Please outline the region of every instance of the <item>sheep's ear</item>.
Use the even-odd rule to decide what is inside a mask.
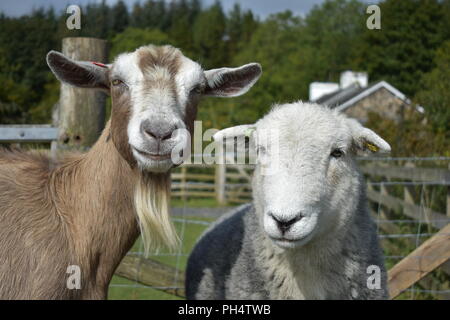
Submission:
[[[253,134],[256,128],[255,125],[241,125],[233,127],[232,127],[221,130],[216,133],[215,133],[213,137],[215,141],[221,141],[237,137],[248,137],[250,138]]]
[[[76,61],[71,59],[56,51],[50,51],[47,55],[47,63],[51,70],[61,82],[74,86],[84,88],[92,88],[109,90],[109,83],[108,78],[109,66],[94,62],[82,61]]]
[[[207,80],[207,86],[205,89],[204,94],[209,96],[224,97],[234,97],[239,96],[247,92],[258,80],[262,73],[261,65],[257,63],[250,63],[237,68],[222,68],[205,71],[205,75]]]
[[[230,152],[240,154],[244,153],[248,150],[256,150],[255,145],[254,133],[256,128],[254,125],[242,125],[238,126],[232,127],[218,131],[213,137],[217,147],[221,147],[226,149],[219,149],[215,151],[223,151],[226,159],[227,153]]]
[[[353,135],[353,139],[356,146],[359,150],[365,151],[369,151],[373,153],[390,153],[391,149],[390,145],[383,139],[373,131],[369,129],[364,127],[355,120],[351,119],[351,127]]]

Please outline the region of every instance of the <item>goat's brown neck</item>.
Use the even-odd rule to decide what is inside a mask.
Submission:
[[[53,191],[57,196],[55,202],[57,208],[68,208],[66,212],[58,212],[64,220],[68,235],[73,246],[72,263],[80,266],[84,277],[94,277],[94,283],[107,285],[115,269],[125,254],[132,246],[139,234],[133,201],[133,194],[139,172],[131,168],[118,152],[109,136],[110,126],[109,122],[98,141],[88,153],[72,158],[53,171],[51,176]]]

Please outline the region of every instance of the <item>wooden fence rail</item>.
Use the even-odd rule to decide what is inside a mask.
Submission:
[[[59,130],[51,125],[0,125],[0,143],[10,143],[16,145],[20,145],[20,143],[50,143],[51,145],[50,149],[52,157],[56,157],[57,142]]]
[[[379,186],[378,190],[369,182],[367,193],[369,201],[381,207],[381,217],[386,220],[390,218],[383,208],[393,211],[400,212],[410,218],[424,222],[437,229],[442,229],[435,236],[429,239],[389,271],[389,283],[392,299],[416,282],[423,281],[423,277],[439,266],[444,270],[449,269],[450,247],[449,229],[450,215],[450,170],[443,168],[428,168],[370,165],[366,165],[361,168],[370,180],[375,179],[387,182],[385,187],[382,183],[372,183]],[[254,166],[233,164],[221,165],[207,165],[185,164],[172,174],[172,196],[185,199],[194,197],[209,198],[215,198],[220,204],[249,202],[251,198],[251,172]],[[135,256],[127,256],[117,270],[117,275],[154,287],[179,297],[184,297],[184,275],[181,271],[155,261]],[[58,130],[48,125],[19,125],[17,126],[0,126],[0,143],[51,142],[53,150],[54,143],[58,136]],[[413,190],[408,185],[408,181],[430,185],[439,185],[447,188],[446,204],[445,213],[436,211],[425,206],[423,202],[416,204]],[[388,189],[389,184],[404,187],[403,198],[390,194]],[[400,234],[400,229],[393,223],[387,223],[379,226],[386,232]]]
[[[56,140],[58,136],[58,128],[55,128],[50,125],[0,125],[0,142],[4,143],[8,143],[45,142],[52,142]]]
[[[426,241],[420,246],[392,268],[389,272],[388,283],[391,299],[395,298],[402,292],[424,277],[429,273],[448,261],[450,258],[450,224],[449,224],[432,237]]]
[[[441,266],[448,268],[450,259],[450,224],[449,224],[411,253],[391,269],[388,274],[388,283],[390,298],[394,299],[401,293],[423,278],[432,271]],[[151,259],[146,259],[139,256],[131,256],[129,255],[124,258],[116,271],[116,275],[132,280],[182,298],[185,298],[184,283],[184,272]]]
[[[367,174],[371,176],[382,176],[391,179],[402,179],[411,181],[430,182],[438,182],[444,184],[450,185],[450,170],[446,169],[436,168],[407,167],[391,166],[388,167],[369,165],[361,167],[363,173]]]
[[[422,220],[427,222],[434,227],[439,229],[445,226],[450,220],[447,216],[441,213],[435,212],[429,208],[418,206],[407,202],[403,200],[396,197],[385,194],[369,189],[367,192],[368,199],[373,202],[381,204],[393,210],[398,210],[399,211],[403,209],[403,213],[407,216],[414,219],[418,220]]]
[[[146,259],[141,256],[126,255],[117,269],[115,274],[129,280],[134,281],[182,298],[185,297],[184,282],[184,271],[178,270],[172,267],[151,259]]]

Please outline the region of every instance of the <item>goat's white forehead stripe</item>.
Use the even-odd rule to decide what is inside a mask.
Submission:
[[[181,60],[181,62],[178,74],[176,76],[176,80],[178,85],[188,87],[192,86],[203,80],[203,70],[199,64],[187,58],[183,57]]]
[[[203,81],[204,74],[202,69],[199,64],[185,57],[182,57],[180,65],[179,70],[175,78],[177,89],[177,94],[180,102],[183,106],[186,103],[189,97],[189,92],[194,86]]]
[[[136,83],[143,80],[143,74],[138,65],[137,59],[135,54],[131,53],[126,53],[118,56],[114,62],[112,72],[112,76],[116,76],[123,77],[126,82],[131,83]]]
[[[154,101],[157,100],[168,100],[177,101],[181,108],[180,113],[185,114],[185,107],[189,99],[190,91],[198,84],[205,82],[205,76],[203,70],[199,64],[184,56],[178,51],[172,48],[149,47],[138,48],[135,52],[122,54],[116,58],[111,75],[122,78],[130,88],[133,110],[133,114],[137,114],[146,108],[151,101],[159,105],[163,103],[169,104],[169,101]],[[164,87],[153,88],[144,84],[149,82],[164,84],[165,91],[157,94],[153,89],[161,89]],[[171,81],[175,86],[167,86]],[[170,57],[164,58],[165,53]],[[175,92],[168,89],[175,88]]]
[[[164,66],[156,66],[150,71],[145,72],[145,80],[154,81],[167,81],[171,80],[171,76],[170,72],[168,68]]]

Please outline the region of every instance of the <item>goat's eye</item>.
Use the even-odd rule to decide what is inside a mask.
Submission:
[[[343,156],[344,154],[342,150],[340,149],[334,149],[331,153],[330,155],[335,158],[339,158]]]
[[[125,83],[121,80],[119,79],[114,79],[113,81],[112,79],[112,84],[113,86],[117,86]]]

